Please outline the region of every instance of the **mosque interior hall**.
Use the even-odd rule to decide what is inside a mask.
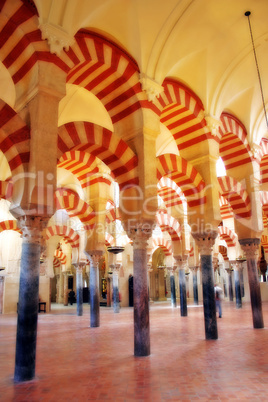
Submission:
[[[0,401],[106,400],[121,401],[240,400],[265,401],[268,368],[267,334],[268,280],[268,1],[263,0],[0,0],[0,354]]]

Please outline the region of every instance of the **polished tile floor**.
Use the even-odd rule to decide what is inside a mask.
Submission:
[[[203,314],[202,306],[188,306],[188,317],[180,317],[180,308],[172,309],[168,302],[151,304],[150,311],[151,352],[149,357],[137,358],[133,356],[133,308],[121,308],[120,314],[114,314],[111,308],[101,307],[101,326],[97,328],[89,328],[89,306],[84,304],[84,315],[80,317],[76,316],[76,306],[60,307],[53,306],[52,313],[39,313],[36,372],[36,379],[23,384],[13,384],[16,326],[16,315],[0,315],[0,401],[54,401],[146,401],[264,401],[268,400],[268,303],[263,303],[264,322],[267,326],[263,329],[253,329],[250,305],[245,303],[242,309],[236,310],[235,303],[223,302],[223,318],[218,320],[219,340],[205,341]]]

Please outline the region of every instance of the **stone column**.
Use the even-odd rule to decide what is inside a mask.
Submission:
[[[63,283],[64,287],[63,285],[64,291],[64,299],[63,297],[64,306],[68,306],[68,276],[67,272],[63,272],[62,275],[63,273]]]
[[[90,327],[100,327],[100,305],[99,282],[99,261],[102,256],[103,252],[99,250],[94,250],[89,252],[85,252],[90,262]]]
[[[194,304],[197,305],[198,305],[199,301],[198,300],[198,289],[197,276],[198,266],[194,266],[189,268],[191,269],[193,276],[193,288]]]
[[[202,275],[203,297],[204,316],[205,326],[205,335],[207,340],[212,339],[217,339],[218,335],[216,317],[216,308],[214,290],[214,280],[212,258],[212,248],[215,242],[215,238],[217,237],[217,231],[212,231],[203,233],[195,234],[193,236],[199,248],[200,255],[201,269]]]
[[[240,263],[237,261],[230,261],[231,264],[234,270],[235,291],[236,301],[236,308],[242,308],[241,288],[240,279]]]
[[[112,279],[112,273],[108,272],[107,281],[107,307],[111,307],[112,295],[111,287]]]
[[[167,267],[168,270],[170,274],[170,279],[171,297],[171,305],[174,309],[175,308],[177,307],[176,298],[176,291],[175,282],[174,273],[177,267],[175,266],[171,267]]]
[[[121,264],[111,264],[110,266],[113,272],[113,309],[114,313],[119,313],[120,311],[119,290],[119,282],[118,278],[119,274],[119,270],[121,266]]]
[[[60,274],[55,275],[56,277],[56,303],[60,303]]]
[[[17,327],[16,348],[15,367],[14,382],[20,382],[32,380],[35,376],[36,346],[38,312],[39,292],[39,281],[40,257],[41,235],[44,223],[41,217],[37,216],[25,216],[18,219],[22,229],[23,235],[20,274],[19,295],[18,308]]]
[[[83,268],[85,267],[85,263],[83,262],[78,262],[80,263],[75,263],[73,264],[76,270],[76,292],[77,312],[77,316],[82,316],[83,314]]]
[[[3,308],[3,297],[4,281],[4,277],[0,275],[0,314],[2,314]]]
[[[233,289],[232,274],[233,270],[229,268],[225,268],[225,269],[228,274],[228,279],[229,301],[233,301]]]
[[[187,316],[187,302],[186,285],[185,270],[187,262],[187,256],[183,255],[184,256],[174,256],[175,259],[178,266],[179,278],[180,298],[180,312],[181,316]]]
[[[248,276],[250,292],[251,303],[253,319],[253,328],[263,328],[264,326],[262,308],[262,303],[260,289],[260,284],[258,279],[257,264],[257,257],[260,241],[260,239],[256,238],[251,238],[247,239],[240,239],[239,242],[247,260]]]
[[[149,224],[143,223],[145,224],[138,224],[129,231],[129,236],[133,241],[133,266],[134,288],[134,356],[146,356],[150,355],[150,337],[149,314],[148,289],[147,278],[147,250],[146,252],[147,242],[151,236],[152,230],[152,226]]]

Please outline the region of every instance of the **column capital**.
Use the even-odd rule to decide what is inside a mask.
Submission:
[[[113,272],[114,274],[118,274],[121,267],[121,264],[117,263],[116,264],[112,264],[109,266]]]
[[[167,268],[168,272],[169,270],[170,276],[174,276],[174,273],[177,267],[175,266],[168,266]]]
[[[27,215],[23,215],[18,217],[17,216],[18,225],[22,231],[22,238],[24,243],[33,243],[37,244],[41,246],[42,244],[42,232],[44,228],[45,228],[49,219],[48,217],[38,216]]]
[[[140,222],[134,221],[136,222],[132,223],[128,229],[128,235],[131,239],[133,242],[133,247],[136,249],[146,249],[147,245],[147,243],[152,234],[152,231],[155,225],[155,224],[149,221],[144,221]]]
[[[177,255],[179,256],[174,256],[174,258],[179,269],[185,269],[187,265],[188,259],[188,255]]]
[[[239,241],[241,248],[243,251],[247,259],[256,259],[258,255],[260,240],[259,238],[249,238],[245,239],[239,239]]]
[[[198,271],[199,267],[198,265],[196,266],[189,266],[189,269],[194,273],[196,273]]]
[[[103,254],[103,251],[101,250],[93,250],[89,251],[85,251],[85,253],[87,256],[89,260],[90,264],[90,266],[97,267],[98,264]]]
[[[209,231],[211,232],[198,233],[192,234],[193,237],[199,249],[200,254],[203,255],[211,255],[212,253],[212,249],[214,245],[216,237],[218,236],[218,232],[216,231]]]

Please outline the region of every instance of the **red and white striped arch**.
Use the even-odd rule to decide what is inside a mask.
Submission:
[[[84,201],[80,199],[79,195],[72,190],[63,188],[58,188],[55,193],[56,203],[56,209],[65,209],[68,213],[70,217],[75,217],[79,218],[82,223],[88,227],[92,226],[93,229],[95,218],[95,214],[92,208]]]
[[[227,248],[225,246],[221,245],[219,247],[219,252],[222,256],[225,261],[226,261],[230,260],[228,258],[227,252]]]
[[[141,88],[138,65],[128,54],[110,41],[98,34],[83,30],[78,32],[75,36],[76,41],[69,51],[61,55],[63,62],[73,67],[67,77],[67,82],[85,88],[91,92],[103,103],[111,118],[113,124],[133,114],[143,106],[141,105],[148,104],[146,97]]]
[[[218,181],[220,186],[220,190],[221,194],[230,204],[236,217],[241,218],[249,218],[251,215],[251,205],[249,196],[246,190],[242,187],[241,183],[238,182],[233,178],[229,176],[225,176],[223,177],[218,177]]]
[[[263,246],[265,253],[268,253],[268,236],[266,235],[262,235],[261,240],[261,245]]]
[[[232,208],[229,202],[222,196],[220,196],[220,209],[221,217],[223,220],[226,219],[233,218],[234,216]]]
[[[58,250],[55,250],[54,257],[59,260],[61,264],[66,264],[67,260],[67,258],[65,254],[60,250],[56,249]]]
[[[106,247],[113,246],[115,245],[115,241],[114,237],[110,234],[106,232],[105,235],[105,245]]]
[[[12,230],[20,233],[20,234],[22,233],[19,227],[18,228],[17,221],[15,220],[8,220],[0,222],[0,233],[6,230]]]
[[[109,167],[116,180],[121,188],[131,185],[138,185],[139,182],[137,169],[138,163],[137,157],[126,143],[109,130],[92,123],[84,122],[76,122],[74,123],[68,123],[59,128],[58,147],[58,158],[60,159],[61,155],[72,150],[86,152],[98,158]]]
[[[79,234],[76,233],[73,229],[68,227],[64,225],[60,226],[61,225],[53,225],[46,228],[46,240],[48,240],[52,237],[55,236],[59,236],[63,237],[66,241],[68,243],[74,248],[78,248],[80,239]]]
[[[60,268],[61,264],[58,258],[54,257],[53,260],[53,268],[55,269],[56,268]]]
[[[204,116],[204,108],[202,103],[198,97],[188,88],[181,83],[170,79],[166,79],[163,84],[164,90],[156,101],[155,103],[158,113],[161,112],[160,121],[169,129],[173,136],[180,151],[193,146],[211,137],[210,132],[207,126]]]
[[[162,177],[159,181],[157,186],[158,192],[158,196],[160,196],[165,204],[166,208],[168,208],[177,205],[181,205],[186,202],[185,196],[184,195],[176,183],[172,180],[166,177]]]
[[[223,226],[220,226],[218,229],[219,237],[223,239],[226,243],[228,247],[234,247],[236,246],[237,238],[234,232],[227,227]]]
[[[30,131],[28,127],[25,123],[19,116],[11,107],[1,100],[0,101],[0,149],[3,153],[7,161],[11,171],[12,176],[22,173],[29,162],[30,152]]]
[[[260,198],[262,207],[263,215],[263,221],[264,227],[267,227],[268,208],[268,192],[266,191],[260,191]]]
[[[239,120],[233,116],[224,112],[221,117],[222,126],[219,128],[220,140],[219,154],[223,161],[227,172],[230,169],[236,168],[252,162],[250,154],[250,147],[247,138],[247,133],[245,128]]]
[[[78,32],[75,36],[75,41],[68,51],[62,51],[59,57],[54,55],[49,52],[47,41],[42,39],[35,7],[28,7],[18,0],[2,0],[0,8],[1,12],[0,27],[0,59],[9,71],[17,90],[17,97],[21,96],[26,87],[33,83],[37,77],[38,61],[51,62],[68,74],[67,82],[87,89],[93,93],[101,100],[114,123],[132,114],[140,108],[142,103],[149,104],[141,88],[138,65],[127,53],[108,40],[98,34],[83,30]]]
[[[71,151],[63,154],[59,160],[57,167],[65,169],[69,171],[76,176],[80,183],[82,188],[88,187],[91,176],[99,172],[99,168],[96,165],[97,158],[96,157],[85,152],[79,151]]]
[[[181,229],[178,221],[174,218],[168,214],[164,214],[160,213],[162,214],[156,214],[156,219],[157,225],[161,228],[162,232],[167,231],[169,234],[171,238],[172,242],[179,241],[181,241]]]
[[[168,256],[172,255],[172,247],[170,241],[166,239],[160,238],[153,238],[152,241],[153,249],[152,254],[154,253],[156,249],[161,248],[166,256]]]
[[[158,156],[157,161],[157,177],[159,181],[163,177],[167,177],[174,181],[183,193],[187,201],[189,207],[192,207],[204,204],[206,202],[205,191],[205,183],[201,176],[193,166],[180,156],[173,154],[166,154]]]
[[[268,183],[268,141],[266,138],[262,138],[260,145],[261,148],[260,151],[259,155],[260,159],[260,184],[263,184]]]

